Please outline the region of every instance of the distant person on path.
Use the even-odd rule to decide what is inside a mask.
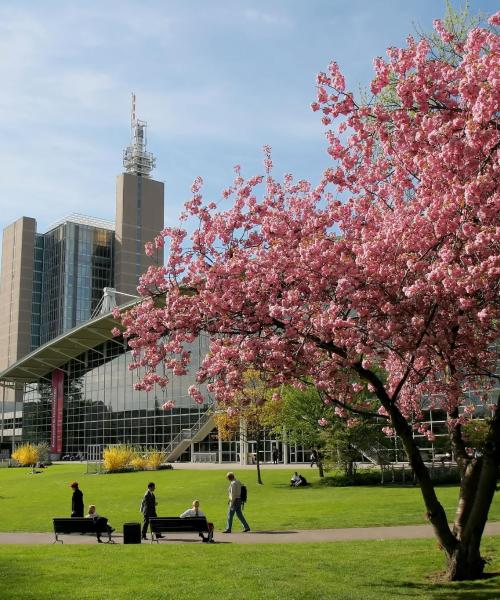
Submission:
[[[273,451],[272,452],[272,456],[273,462],[274,464],[278,464],[279,458],[279,452],[277,447],[274,447]]]
[[[317,450],[313,449],[311,452],[310,459],[311,463],[310,464],[311,469],[315,463],[316,465],[318,461],[318,454]]]
[[[193,500],[192,507],[183,512],[180,516],[180,518],[205,517],[207,516],[201,511],[199,507],[200,503],[199,500]],[[208,529],[208,535],[206,538],[201,531],[198,535],[202,538],[203,542],[213,542],[213,535],[214,527],[213,523],[207,521]]]
[[[143,515],[142,540],[147,539],[147,532],[149,524],[150,517],[157,517],[156,509],[157,503],[154,492],[155,490],[155,482],[149,482],[145,493],[141,503],[141,511]],[[156,537],[164,537],[160,534],[157,534]]]
[[[110,535],[115,529],[109,525],[107,518],[99,515],[96,511],[96,506],[92,504],[88,506],[88,513],[85,517],[93,520],[96,528],[96,534],[98,542],[102,543],[101,537],[101,533],[105,531]]]
[[[72,504],[71,517],[83,517],[84,509],[83,494],[79,487],[78,482],[74,481],[70,486],[73,490],[72,500]]]
[[[293,477],[292,477],[290,482],[290,486],[294,487],[298,487],[307,486],[308,484],[306,478],[296,472],[295,472]]]
[[[236,479],[234,473],[228,471],[226,477],[230,483],[228,490],[229,504],[226,527],[223,533],[231,533],[234,514],[238,517],[244,528],[244,532],[250,531],[250,528],[242,512],[241,489],[242,483]]]

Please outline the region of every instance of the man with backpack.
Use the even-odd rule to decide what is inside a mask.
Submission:
[[[234,514],[238,517],[244,528],[243,532],[249,532],[250,528],[242,512],[242,506],[246,500],[246,487],[242,485],[240,481],[236,479],[234,473],[228,471],[226,477],[230,483],[228,489],[229,505],[226,528],[222,533],[231,533]]]

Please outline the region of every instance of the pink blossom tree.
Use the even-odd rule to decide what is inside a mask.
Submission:
[[[165,266],[147,271],[138,289],[145,300],[121,317],[125,335],[139,365],[147,370],[136,386],[143,389],[166,384],[169,372],[184,373],[190,364],[186,345],[203,332],[210,337],[210,350],[197,375],[219,402],[232,410],[245,385],[245,372],[252,368],[266,374],[270,387],[314,385],[339,414],[348,419],[361,415],[380,418],[386,432],[398,434],[419,482],[428,517],[446,557],[450,580],[478,578],[485,568],[479,546],[494,493],[500,460],[500,399],[487,392],[482,399],[490,417],[482,455],[470,453],[462,431],[478,409],[469,399],[470,389],[487,389],[499,379],[495,372],[498,330],[499,240],[500,54],[498,13],[490,18],[490,28],[472,28],[464,40],[457,39],[438,21],[434,26],[455,57],[453,64],[432,55],[428,41],[408,39],[406,48],[389,48],[386,59],[374,59],[373,101],[357,104],[336,62],[318,76],[317,99],[312,106],[327,127],[328,152],[334,162],[317,186],[285,176],[281,183],[273,179],[270,150],[266,147],[265,174],[245,179],[237,168],[234,183],[221,195],[231,205],[226,211],[203,201],[201,179],[196,179],[182,219],[198,220],[192,235],[181,228],[166,228],[146,250],[170,246]],[[415,429],[433,438],[425,423],[424,412],[429,405],[445,409],[454,452],[461,475],[460,497],[452,528],[413,435]],[[203,402],[198,388],[188,390],[195,400]]]

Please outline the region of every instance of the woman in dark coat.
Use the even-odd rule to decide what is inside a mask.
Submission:
[[[84,509],[83,495],[82,491],[78,488],[78,482],[74,481],[70,486],[73,490],[72,501],[72,508],[71,517],[83,517]]]

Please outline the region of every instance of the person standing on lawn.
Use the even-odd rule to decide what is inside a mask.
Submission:
[[[149,522],[151,517],[157,517],[156,509],[157,503],[154,492],[155,490],[155,482],[149,482],[145,493],[141,503],[141,511],[143,515],[142,538],[143,540],[147,539],[147,533]],[[156,537],[164,537],[160,534],[157,534]]]
[[[72,502],[72,506],[71,517],[83,517],[84,509],[83,494],[79,487],[79,483],[75,481],[69,486],[73,489]]]
[[[244,532],[250,531],[250,527],[245,518],[242,511],[241,488],[242,485],[240,481],[236,479],[234,473],[228,471],[226,477],[230,483],[228,490],[229,504],[226,527],[223,533],[231,533],[234,514],[238,517],[244,528]]]

